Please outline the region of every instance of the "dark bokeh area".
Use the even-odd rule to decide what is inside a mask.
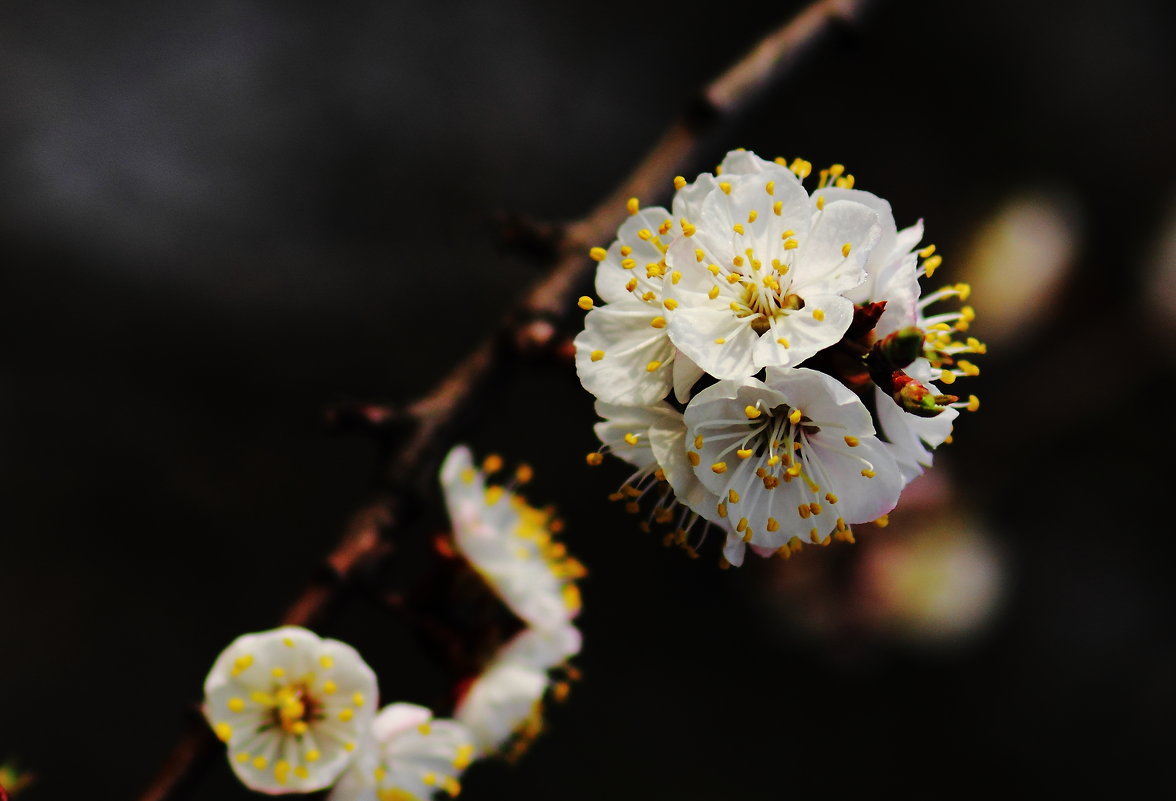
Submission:
[[[214,656],[239,633],[272,627],[371,486],[379,454],[367,438],[330,433],[321,411],[338,399],[407,400],[428,388],[489,331],[535,274],[533,265],[496,250],[491,217],[504,210],[556,221],[584,213],[622,179],[694,91],[801,4],[755,4],[697,14],[658,2],[508,3],[6,3],[0,15],[0,235],[3,349],[0,358],[0,762],[14,756],[38,776],[19,801],[136,797],[184,727]],[[839,31],[752,112],[709,138],[701,170],[733,147],[850,166],[860,186],[890,199],[901,226],[922,217],[946,261],[936,279],[973,281],[978,333],[993,343],[970,387],[983,401],[939,459],[938,526],[982,529],[1001,589],[966,633],[926,638],[924,623],[883,624],[881,607],[855,618],[854,560],[893,564],[864,541],[720,572],[715,540],[697,561],[662,546],[605,497],[626,475],[619,463],[588,469],[593,405],[569,366],[526,364],[496,384],[462,434],[477,449],[535,465],[531,499],[561,508],[570,549],[586,563],[583,679],[551,716],[548,731],[518,764],[478,764],[464,779],[467,799],[970,797],[994,792],[1106,794],[1161,775],[1176,707],[1175,546],[1159,503],[1169,494],[1175,313],[1155,298],[1176,298],[1176,148],[1176,8],[1162,0],[995,3],[878,2],[860,29]],[[351,641],[379,671],[383,699],[434,703],[446,691],[435,667],[394,612],[358,596],[321,632]],[[198,785],[194,799],[248,799],[219,756]],[[885,529],[862,528],[859,541],[906,537],[924,508],[914,503]],[[435,511],[411,536],[443,524]]]

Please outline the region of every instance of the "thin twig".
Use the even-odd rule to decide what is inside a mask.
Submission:
[[[704,134],[739,113],[838,22],[853,20],[868,0],[816,0],[789,22],[768,34],[749,53],[702,90],[692,105],[668,130],[617,189],[586,216],[563,227],[550,241],[557,254],[544,278],[539,279],[493,335],[486,339],[429,393],[405,409],[406,416],[417,424],[387,457],[382,489],[352,517],[338,545],[325,559],[322,574],[305,587],[283,617],[284,624],[314,625],[322,621],[357,577],[375,570],[392,549],[388,538],[394,522],[402,524],[411,516],[408,507],[420,494],[467,407],[510,356],[522,350],[550,345],[570,314],[577,289],[586,283],[593,263],[585,256],[588,244],[610,240],[625,216],[624,202],[631,197],[653,198],[665,194],[672,178],[689,164]],[[215,742],[204,723],[197,718],[170,753],[160,771],[138,801],[169,801],[190,785]]]

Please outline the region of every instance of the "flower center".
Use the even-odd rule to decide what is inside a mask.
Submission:
[[[306,684],[302,682],[296,682],[279,687],[267,700],[267,705],[271,707],[273,725],[290,734],[299,735],[305,734],[311,723],[320,717],[318,701],[309,694]]]

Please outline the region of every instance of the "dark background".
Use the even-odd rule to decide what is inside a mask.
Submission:
[[[427,388],[489,331],[534,274],[532,266],[496,251],[489,217],[504,209],[553,220],[578,216],[616,185],[689,97],[798,3],[689,8],[634,1],[567,4],[514,0],[495,3],[6,3],[0,13],[0,328],[0,757],[16,756],[40,777],[21,799],[134,798],[179,734],[214,656],[238,633],[272,627],[370,486],[377,449],[364,437],[331,435],[320,412],[339,398],[408,399]],[[618,463],[588,471],[581,455],[593,447],[591,401],[569,368],[533,365],[499,386],[465,435],[477,448],[537,467],[531,498],[561,507],[571,549],[586,562],[583,678],[529,754],[515,766],[481,764],[465,776],[466,797],[527,799],[836,797],[1109,794],[1168,772],[1176,658],[1171,571],[1176,559],[1163,503],[1171,493],[1172,329],[1144,301],[1160,282],[1149,272],[1176,199],[1175,12],[1165,1],[992,3],[878,2],[861,29],[831,38],[752,113],[707,140],[703,170],[733,147],[849,165],[860,185],[890,199],[901,225],[924,216],[949,281],[966,279],[959,257],[1008,198],[1039,188],[1064,198],[1076,219],[1073,268],[1023,329],[1005,333],[973,385],[986,406],[963,421],[939,469],[957,481],[957,497],[992,530],[1008,558],[1008,593],[994,622],[953,647],[912,648],[873,634],[829,637],[782,625],[762,599],[776,563],[725,572],[662,547],[604,498],[625,475]],[[434,703],[444,684],[394,614],[357,599],[322,631],[354,643],[380,673],[383,699]],[[248,798],[217,758],[195,798]],[[853,559],[829,549],[801,559]]]

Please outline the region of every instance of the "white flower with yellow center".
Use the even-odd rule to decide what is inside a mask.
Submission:
[[[869,412],[853,392],[828,375],[804,368],[768,369],[764,380],[749,378],[720,382],[700,392],[685,410],[687,456],[699,481],[719,499],[716,508],[729,533],[724,555],[733,564],[741,564],[745,542],[763,549],[778,549],[795,541],[825,544],[834,536],[849,537],[849,525],[874,520],[894,508],[904,483],[894,459],[877,439]]]
[[[580,611],[580,596],[576,581],[585,574],[583,566],[568,554],[564,545],[554,539],[553,528],[558,527],[549,512],[531,507],[522,498],[500,486],[487,486],[484,474],[474,466],[472,455],[468,448],[459,445],[448,454],[441,470],[441,482],[457,549],[510,609],[526,624],[545,629],[557,628],[573,618]],[[495,456],[488,462],[501,462]]]
[[[585,388],[606,402],[638,406],[652,404],[666,397],[672,387],[682,401],[703,371],[676,349],[666,332],[677,302],[666,299],[665,287],[679,282],[681,275],[667,270],[665,253],[678,232],[668,211],[658,207],[640,209],[630,200],[630,216],[620,227],[617,238],[608,249],[594,248],[591,255],[600,262],[595,278],[596,292],[606,304],[595,308],[589,298],[581,298],[581,306],[590,309],[585,320],[585,329],[575,338],[577,371]]]
[[[567,693],[567,683],[552,680],[552,670],[563,668],[570,673],[574,672],[565,662],[581,649],[581,635],[575,627],[568,625],[549,631],[530,629],[521,632],[497,654],[493,662],[470,686],[458,704],[454,717],[470,729],[480,754],[487,754],[505,749],[509,746],[523,747],[537,736],[543,725],[543,700],[550,689],[559,697]]]
[[[378,688],[375,675],[353,648],[337,640],[324,639],[300,627],[284,627],[239,637],[218,657],[205,682],[204,713],[217,736],[226,743],[231,767],[246,787],[270,794],[312,792],[330,786],[351,763],[370,735]]]
[[[673,209],[683,235],[674,240],[665,257],[668,271],[682,277],[664,288],[665,301],[676,308],[668,324],[668,334],[674,345],[707,373],[720,380],[751,376],[766,366],[794,366],[841,339],[853,319],[854,305],[845,295],[865,280],[863,267],[881,233],[877,214],[868,206],[849,200],[826,201],[821,197],[811,198],[794,172],[781,164],[766,162],[748,153],[733,153],[724,164],[756,165],[756,172],[723,171],[719,179],[705,174],[692,185],[681,188]]]
[[[442,792],[455,797],[461,788],[459,778],[473,758],[475,751],[472,734],[464,725],[451,720],[435,720],[429,708],[407,703],[397,703],[384,707],[375,718],[373,729],[373,746],[364,752],[349,771],[340,779],[329,797],[329,801],[427,801]]]

